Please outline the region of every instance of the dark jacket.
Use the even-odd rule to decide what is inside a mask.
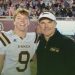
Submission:
[[[72,40],[65,36],[60,34],[57,30],[56,30],[55,34],[51,37],[50,37],[48,42],[47,43],[43,35],[40,36],[40,41],[39,45],[37,49],[37,75],[75,75],[75,44]]]

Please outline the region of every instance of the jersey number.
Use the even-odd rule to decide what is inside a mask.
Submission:
[[[27,51],[21,51],[19,55],[19,59],[18,60],[20,64],[25,64],[25,67],[22,69],[19,68],[21,67],[16,67],[16,68],[18,72],[22,72],[26,70],[27,66],[30,56],[29,52]],[[25,55],[27,56],[26,60],[24,60],[23,61],[22,56]]]

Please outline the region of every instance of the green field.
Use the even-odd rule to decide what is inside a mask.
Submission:
[[[36,75],[37,69],[37,65],[36,67],[37,63],[36,65],[36,60],[35,60],[31,62],[31,75]]]

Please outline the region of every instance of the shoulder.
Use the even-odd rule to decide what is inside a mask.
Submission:
[[[65,46],[68,45],[68,46],[74,44],[75,46],[75,42],[70,38],[69,37],[62,34],[61,34],[58,30],[56,34],[57,38],[56,37],[57,41],[57,42],[61,43],[60,44]]]
[[[8,31],[1,31],[0,33],[0,37],[2,35],[7,37],[11,37],[13,35],[12,30]]]
[[[3,44],[5,46],[10,43],[10,41],[8,37],[10,32],[11,31],[5,32],[6,31],[1,31],[0,34],[0,44]]]
[[[73,42],[73,40],[69,37],[65,35],[62,35],[62,38],[63,40]]]
[[[66,35],[61,34],[58,30],[56,34],[56,35],[58,38],[58,40],[65,42],[63,41],[68,42],[73,42],[73,40],[69,37]]]
[[[12,34],[12,30],[8,31],[2,31],[1,33],[5,34],[7,36],[11,36]]]
[[[29,32],[28,34],[27,32],[27,37],[34,38],[36,37],[36,33],[34,32]]]
[[[28,37],[26,38],[30,41],[35,41],[35,40],[37,36],[38,35],[34,32],[28,32],[26,37]]]
[[[27,35],[31,36],[35,36],[37,34],[34,32],[28,32]]]
[[[75,42],[70,38],[64,35],[62,37],[62,44],[63,42],[65,46],[66,45],[72,47],[70,46],[75,46]]]

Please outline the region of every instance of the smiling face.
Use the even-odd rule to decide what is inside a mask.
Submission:
[[[15,18],[14,21],[15,29],[19,31],[27,31],[29,23],[29,19],[28,16],[22,13],[18,13]]]
[[[46,18],[44,19],[43,19],[39,21],[39,25],[41,30],[41,33],[44,34],[45,37],[49,37],[53,35],[55,31],[56,26],[56,22]]]

